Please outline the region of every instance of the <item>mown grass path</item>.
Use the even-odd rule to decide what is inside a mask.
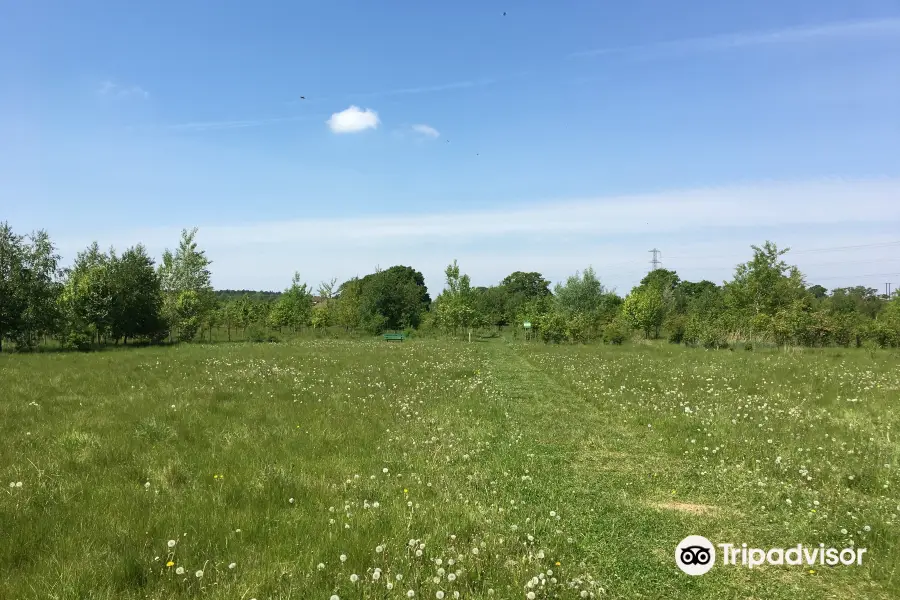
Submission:
[[[580,553],[615,597],[842,598],[890,598],[900,593],[896,580],[897,531],[895,518],[883,533],[854,543],[869,547],[872,567],[766,566],[755,569],[718,567],[702,577],[685,576],[674,564],[674,546],[687,535],[698,534],[717,542],[747,543],[752,547],[789,547],[798,543],[815,546],[821,541],[840,548],[846,546],[810,524],[827,503],[826,497],[790,514],[781,506],[761,505],[774,494],[744,494],[748,479],[785,489],[765,474],[757,457],[770,454],[771,446],[786,447],[806,437],[807,424],[789,414],[777,424],[772,413],[763,417],[785,431],[795,428],[794,438],[778,436],[761,448],[727,420],[718,419],[693,427],[681,422],[697,413],[684,413],[683,405],[700,404],[709,391],[706,374],[726,369],[739,378],[745,374],[744,389],[716,381],[722,392],[712,410],[737,415],[750,405],[730,398],[725,387],[738,394],[760,393],[756,384],[772,371],[772,360],[780,361],[779,378],[804,377],[806,385],[795,390],[801,402],[815,404],[816,398],[801,398],[804,391],[821,389],[823,372],[802,372],[811,362],[828,360],[828,353],[795,357],[673,352],[669,349],[564,348],[496,344],[485,347],[496,382],[519,402],[518,421],[543,459],[551,462],[558,471],[552,494],[560,504],[569,505],[582,548]],[[709,461],[684,447],[700,449],[694,442],[704,434],[733,449],[740,466],[716,469]],[[686,382],[690,387],[676,395],[686,400],[674,402],[674,414],[664,415],[659,398],[672,397]],[[879,456],[866,460],[895,460],[897,449],[887,436]],[[885,363],[872,365],[881,376],[897,382],[889,367],[897,357],[889,357]],[[864,500],[897,511],[890,497],[875,493]],[[838,522],[856,522],[860,535],[866,533],[857,516],[835,515]],[[769,393],[785,382],[768,381]]]

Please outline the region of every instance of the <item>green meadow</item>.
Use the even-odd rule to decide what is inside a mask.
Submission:
[[[611,346],[410,340],[402,343],[318,339],[276,344],[202,344],[71,353],[0,355],[0,599],[170,599],[193,598],[265,599],[460,598],[891,598],[900,595],[900,359],[896,351],[806,350],[709,351],[657,344]],[[867,548],[862,566],[718,566],[703,576],[687,576],[674,564],[675,546],[688,535],[762,548],[804,545]]]

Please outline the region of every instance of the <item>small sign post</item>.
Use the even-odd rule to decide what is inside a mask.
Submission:
[[[525,339],[528,340],[529,338],[529,334],[532,327],[530,321],[526,321],[522,324],[525,330]]]

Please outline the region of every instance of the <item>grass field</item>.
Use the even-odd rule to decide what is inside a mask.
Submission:
[[[119,350],[94,354],[0,355],[0,598],[166,599],[171,598],[295,599],[422,598],[625,598],[891,598],[900,594],[900,354],[858,351],[712,352],[665,346],[565,346],[427,341],[404,342],[315,340],[276,344],[219,344]],[[765,548],[803,544],[868,548],[863,566],[742,568],[718,566],[702,577],[685,576],[674,564],[675,545],[689,534]]]

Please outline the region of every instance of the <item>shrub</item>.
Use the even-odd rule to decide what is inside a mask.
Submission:
[[[272,342],[273,343],[281,341],[274,333],[266,331],[267,330],[256,324],[248,326],[246,336],[248,341],[258,343]]]
[[[588,316],[582,313],[576,313],[567,316],[565,329],[566,337],[569,341],[576,342],[586,342],[594,338],[595,334],[593,324]]]
[[[687,318],[683,315],[672,315],[665,321],[664,328],[668,333],[668,342],[675,344],[680,344],[684,341]]]
[[[883,320],[876,320],[872,325],[870,339],[878,346],[882,348],[891,348],[900,346],[900,332],[889,323]]]
[[[566,339],[567,321],[565,317],[558,312],[554,312],[547,315],[541,321],[539,334],[542,340],[547,343],[559,343]]]
[[[603,339],[605,343],[615,345],[622,345],[628,336],[626,330],[622,327],[620,323],[612,322],[605,327],[603,331]]]
[[[717,321],[710,321],[693,314],[688,320],[685,326],[684,339],[685,344],[693,346],[701,346],[708,349],[723,349],[728,347],[726,331],[722,324]]]
[[[63,346],[68,349],[72,349],[83,352],[91,349],[93,338],[90,332],[84,331],[76,330],[68,333],[63,340]]]
[[[29,333],[25,332],[15,336],[12,338],[15,344],[15,348],[16,352],[25,353],[36,351],[38,344],[38,339]]]

